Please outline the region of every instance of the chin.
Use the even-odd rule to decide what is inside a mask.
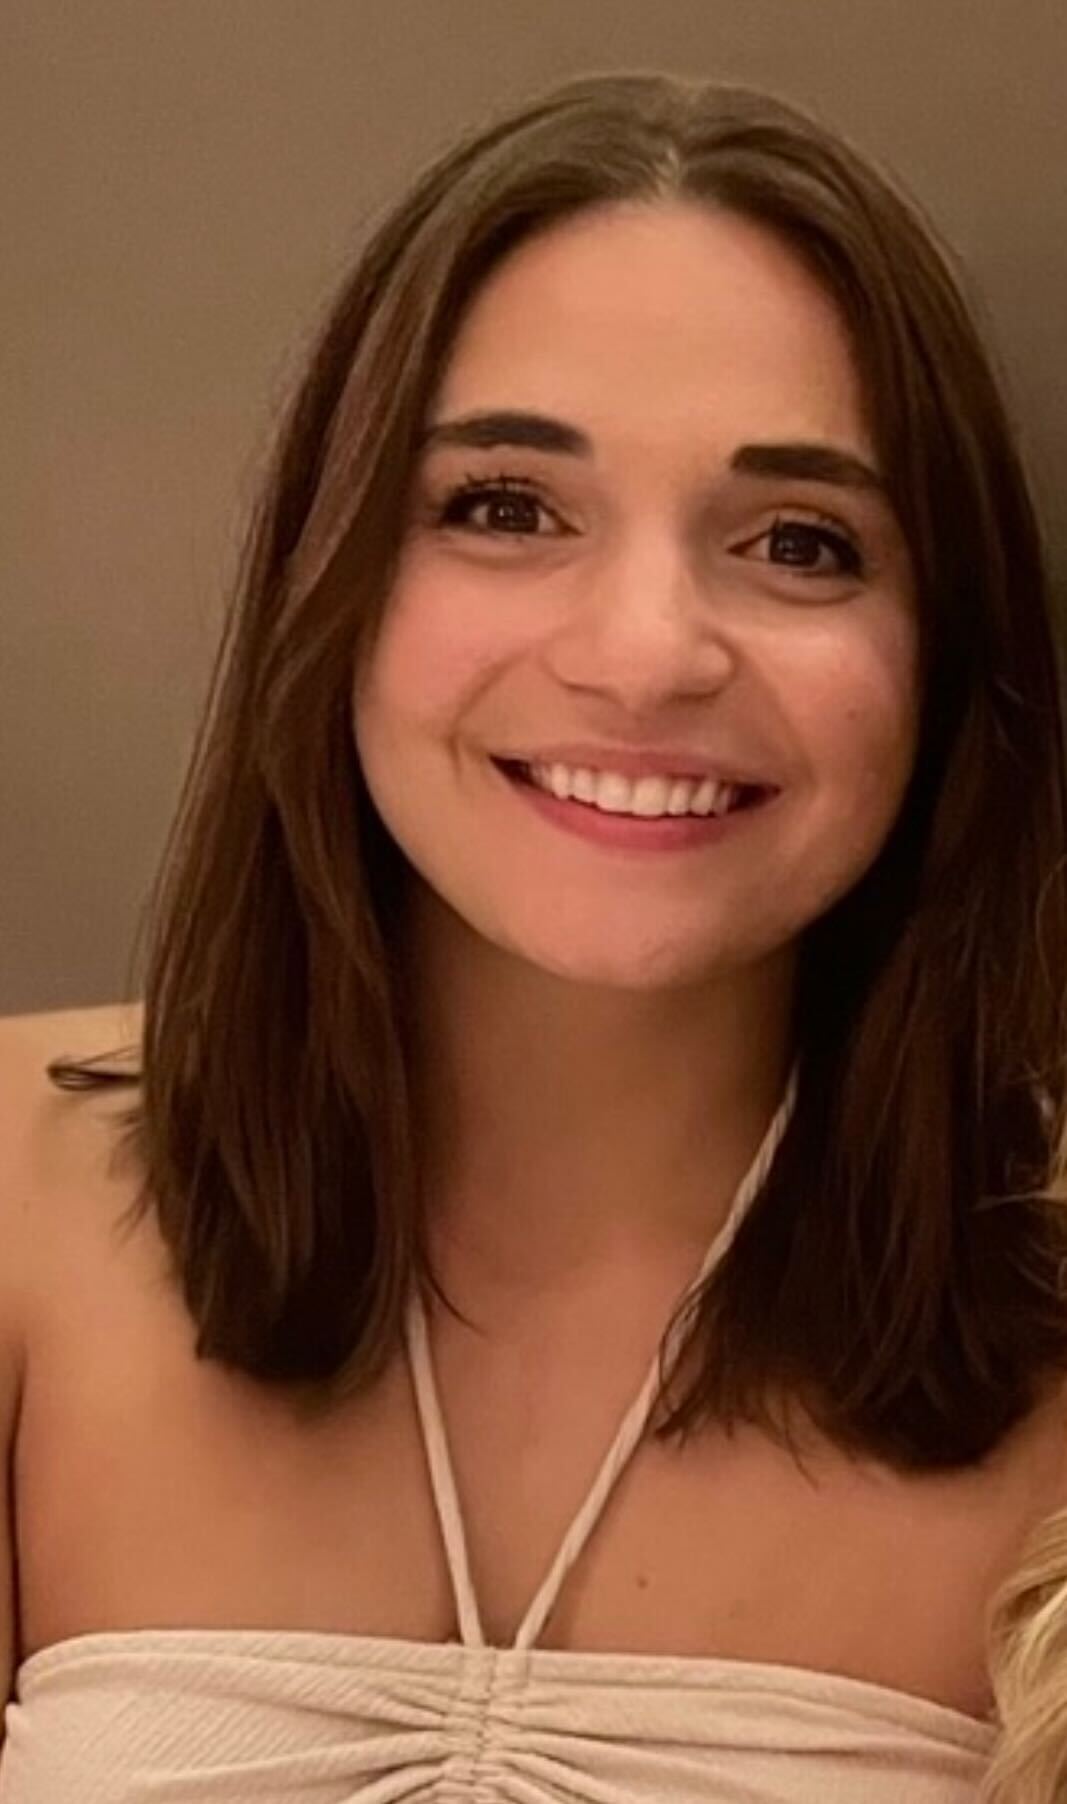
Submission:
[[[512,941],[504,949],[522,958],[523,962],[549,976],[583,988],[641,994],[651,994],[688,989],[725,974],[734,962],[722,950],[662,946],[651,948],[597,945],[586,948],[547,944],[542,940],[524,943]]]

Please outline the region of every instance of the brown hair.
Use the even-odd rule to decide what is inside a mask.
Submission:
[[[1030,1407],[1043,1375],[1067,1366],[1067,1212],[1061,1199],[1067,928],[1063,730],[1039,532],[997,385],[946,259],[914,207],[838,139],[789,105],[746,91],[639,73],[573,80],[476,132],[439,158],[372,234],[332,314],[280,442],[150,916],[141,1079],[127,1134],[144,1179],[137,1210],[155,1210],[196,1326],[198,1353],[333,1396],[367,1383],[395,1348],[411,1275],[428,1277],[408,1030],[416,1007],[395,951],[406,867],[370,803],[353,747],[351,681],[387,603],[418,433],[464,306],[487,273],[520,240],[586,208],[681,199],[731,209],[782,234],[819,274],[850,328],[881,462],[913,557],[920,600],[921,728],[915,773],[891,836],[870,872],[804,936],[796,998],[797,1104],[763,1187],[692,1316],[697,1375],[658,1432],[747,1417],[780,1435],[779,1403],[800,1396],[836,1442],[916,1471],[978,1461]]]

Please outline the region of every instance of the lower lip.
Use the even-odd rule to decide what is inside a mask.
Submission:
[[[753,804],[720,816],[684,816],[643,819],[625,815],[614,815],[579,801],[562,799],[503,769],[502,774],[512,790],[544,819],[577,836],[604,846],[637,851],[669,851],[705,846],[732,834],[766,808],[777,792],[769,792]]]

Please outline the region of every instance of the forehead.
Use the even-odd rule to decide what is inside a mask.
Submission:
[[[521,406],[575,420],[600,439],[673,442],[679,435],[698,435],[703,444],[761,436],[826,438],[870,452],[863,397],[847,331],[834,301],[786,242],[753,220],[692,202],[619,204],[581,214],[523,241],[490,275],[470,300],[443,370],[432,412],[436,418],[471,408]]]

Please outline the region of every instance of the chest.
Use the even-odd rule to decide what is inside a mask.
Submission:
[[[934,1699],[979,1717],[992,1705],[985,1664],[984,1615],[993,1590],[1014,1565],[1030,1526],[1056,1505],[1062,1486],[1062,1429],[1036,1425],[981,1472],[906,1477],[814,1441],[805,1450],[804,1469],[758,1428],[706,1428],[686,1442],[646,1438],[621,1472],[537,1639],[541,1647],[709,1656],[837,1672]],[[636,1362],[606,1378],[599,1343],[590,1347],[588,1388],[580,1361],[534,1378],[464,1369],[463,1354],[440,1347],[438,1362],[474,1583],[488,1640],[508,1641],[549,1571],[640,1378]]]
[[[100,1268],[95,1284],[58,1280],[32,1349],[15,1469],[22,1655],[77,1633],[147,1626],[305,1628],[433,1642],[456,1636],[455,1592],[410,1371],[402,1349],[373,1391],[311,1422],[281,1397],[193,1356],[191,1326],[153,1264],[130,1252]],[[1033,1521],[1054,1505],[1063,1449],[1052,1435],[1032,1435],[989,1472],[906,1480],[823,1449],[804,1471],[755,1429],[704,1431],[685,1444],[644,1440],[617,1477],[538,1639],[546,1647],[770,1661],[838,1672],[931,1697],[978,1716],[988,1707],[982,1640],[982,1610]],[[543,1343],[495,1349],[441,1329],[433,1341],[442,1426],[481,1622],[489,1642],[508,1643],[556,1557],[648,1366],[648,1329],[611,1336],[605,1323]]]

